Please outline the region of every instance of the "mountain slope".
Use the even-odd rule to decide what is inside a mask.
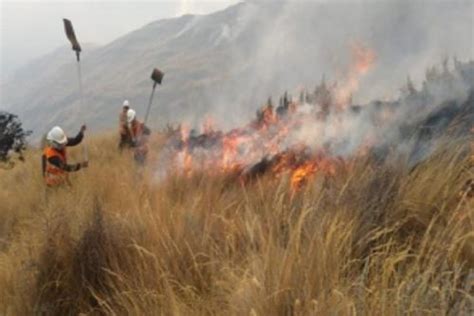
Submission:
[[[408,73],[420,77],[427,64],[447,52],[468,58],[473,56],[471,37],[472,21],[469,17],[469,3],[424,5],[420,2],[397,4],[336,4],[280,2],[273,4],[254,1],[239,4],[222,11],[203,16],[188,15],[151,23],[109,44],[89,51],[85,49],[82,64],[85,100],[85,108],[80,108],[75,61],[72,52],[64,51],[64,55],[52,57],[48,64],[50,71],[43,71],[27,68],[2,87],[2,108],[19,114],[28,128],[34,129],[37,134],[46,132],[53,124],[60,124],[68,128],[77,127],[82,121],[87,122],[94,130],[115,127],[117,113],[123,99],[129,99],[140,115],[144,115],[152,84],[149,78],[152,68],[158,67],[166,73],[163,85],[158,88],[150,121],[150,126],[185,120],[193,124],[209,112],[228,125],[246,121],[256,108],[268,95],[281,93],[286,89],[314,85],[324,73],[334,74],[332,79],[341,80],[351,59],[349,46],[359,40],[377,53],[377,67],[360,81],[360,92],[355,97],[366,101],[375,96],[384,96],[395,92]],[[457,30],[455,38],[447,36]]]

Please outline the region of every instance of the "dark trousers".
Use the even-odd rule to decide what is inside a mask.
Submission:
[[[118,147],[120,151],[122,151],[124,147],[130,147],[130,138],[125,134],[120,134],[120,138],[119,145]]]

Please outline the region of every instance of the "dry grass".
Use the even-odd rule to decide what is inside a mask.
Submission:
[[[155,182],[151,170],[137,170],[127,155],[118,155],[114,137],[94,139],[91,145],[91,167],[72,176],[72,189],[45,193],[41,179],[38,153],[30,153],[26,162],[9,171],[0,170],[0,315],[42,314],[47,315],[161,315],[223,314],[234,315],[327,315],[472,314],[474,310],[474,216],[472,200],[459,198],[459,190],[471,175],[468,158],[462,155],[462,147],[455,144],[410,172],[401,163],[389,162],[381,166],[364,160],[358,161],[353,170],[330,179],[318,178],[295,196],[289,193],[287,179],[264,178],[244,187],[223,179],[196,175],[191,179],[174,178],[162,183]]]

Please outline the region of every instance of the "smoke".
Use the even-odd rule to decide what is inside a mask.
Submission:
[[[341,159],[349,162],[355,157],[369,154],[378,161],[386,159],[389,153],[394,157],[407,157],[410,166],[428,157],[447,136],[452,141],[465,141],[470,135],[474,121],[474,61],[465,63],[454,60],[451,67],[447,61],[439,68],[431,68],[427,73],[422,88],[418,91],[408,82],[399,99],[388,102],[375,101],[362,106],[340,103],[340,86],[329,86],[323,81],[314,92],[302,96],[298,101],[285,99],[276,109],[269,103],[259,111],[256,118],[248,124],[225,133],[214,130],[210,124],[206,124],[203,134],[199,135],[192,130],[182,129],[170,137],[164,151],[166,158],[162,161],[156,174],[159,179],[165,178],[168,171],[179,172],[189,175],[196,170],[213,173],[223,172],[248,178],[270,169],[276,172],[291,171],[297,185],[299,170],[303,175],[321,169],[331,173],[334,161]],[[368,63],[358,63],[372,58],[355,58],[356,69],[366,70]],[[349,67],[350,75],[355,68]],[[364,56],[373,56],[364,52]]]
[[[221,35],[214,45],[231,45],[232,51],[227,57],[225,64],[218,64],[223,72],[231,74],[215,86],[201,90],[207,107],[201,107],[215,116],[220,127],[226,130],[243,125],[255,116],[254,111],[271,96],[276,102],[287,89],[294,95],[305,87],[311,94],[323,76],[333,96],[331,109],[322,120],[317,118],[318,113],[324,112],[323,104],[315,102],[301,106],[294,122],[288,124],[290,131],[277,146],[280,152],[303,144],[315,152],[323,150],[327,155],[349,158],[366,148],[390,148],[399,152],[414,148],[410,143],[429,116],[444,107],[456,114],[456,106],[465,102],[472,88],[472,83],[451,65],[435,71],[429,68],[451,55],[466,60],[474,58],[473,43],[473,1],[357,1],[349,2],[329,1],[307,2],[290,1],[276,2],[250,1],[240,6],[223,22]],[[270,143],[268,139],[257,132],[250,146],[242,145],[245,164],[252,165],[273,151],[265,149],[259,154],[249,155]],[[407,77],[411,77],[416,93],[400,93],[400,88],[406,84]],[[195,125],[203,115],[197,111],[188,120]],[[421,145],[415,144],[418,157],[425,157]],[[211,160],[215,153],[212,146],[204,156]]]
[[[470,1],[281,1],[274,2],[262,1],[249,1],[240,7],[237,14],[225,21],[222,27],[226,34],[225,43],[232,46],[232,52],[225,63],[218,66],[230,75],[218,85],[205,88],[201,92],[204,96],[205,109],[215,114],[222,125],[228,127],[235,126],[247,120],[254,112],[256,106],[263,104],[269,95],[276,99],[287,89],[295,95],[302,86],[311,91],[324,75],[327,80],[340,83],[345,80],[351,63],[353,43],[360,43],[374,51],[376,62],[357,83],[357,87],[348,93],[356,104],[367,103],[375,99],[395,99],[399,94],[399,88],[405,83],[407,76],[411,77],[416,86],[420,87],[427,68],[446,57],[455,56],[464,61],[474,57],[473,16],[474,2]]]
[[[317,149],[329,145],[331,149],[331,154],[348,158],[352,156],[365,147],[370,149],[390,147],[394,153],[411,155],[410,160],[411,165],[427,157],[437,148],[440,142],[445,141],[444,137],[454,139],[469,137],[470,129],[474,124],[474,105],[473,101],[474,89],[474,61],[463,63],[454,59],[432,67],[427,71],[421,89],[417,90],[408,82],[402,90],[401,96],[395,100],[382,102],[376,100],[362,106],[353,107],[340,111],[332,111],[326,120],[316,120],[311,116],[303,123],[292,139],[292,144],[304,143],[311,147]]]
[[[209,15],[195,16],[188,15],[154,22],[103,47],[84,51],[89,54],[82,59],[86,107],[80,109],[77,91],[76,66],[73,62],[60,62],[57,54],[28,67],[2,91],[2,106],[17,111],[27,127],[39,131],[49,125],[60,124],[67,129],[75,126],[77,118],[69,113],[76,113],[94,129],[115,128],[114,120],[104,119],[112,115],[124,98],[129,99],[140,115],[144,113],[150,92],[149,70],[157,66],[167,74],[156,96],[149,123],[152,128],[185,121],[192,127],[199,127],[207,116],[212,115],[220,129],[228,130],[246,123],[255,117],[255,111],[271,96],[275,105],[285,91],[296,97],[303,88],[311,92],[324,76],[328,84],[342,88],[339,103],[363,105],[375,99],[394,100],[399,96],[399,90],[409,75],[416,89],[421,89],[426,69],[447,57],[457,56],[461,60],[473,59],[473,1],[436,1],[416,0],[412,1],[248,1]],[[362,47],[361,52],[372,52],[364,55],[371,67],[354,68],[354,47]],[[204,4],[189,0],[178,2],[181,13],[197,13]],[[64,60],[72,60],[70,53],[63,53]],[[224,2],[207,2],[207,8],[216,3]],[[456,95],[457,89],[446,88]]]

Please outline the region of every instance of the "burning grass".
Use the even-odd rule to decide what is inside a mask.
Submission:
[[[182,125],[170,129],[162,151],[162,160],[155,171],[163,180],[172,175],[182,175],[189,178],[197,172],[213,176],[218,175],[237,179],[243,184],[269,174],[277,178],[288,175],[290,189],[294,193],[318,175],[331,176],[351,168],[359,158],[369,158],[381,163],[393,156],[408,155],[409,169],[435,152],[442,137],[452,140],[469,138],[474,120],[474,87],[471,80],[474,75],[474,62],[463,63],[454,60],[454,69],[450,70],[445,60],[442,72],[434,68],[428,71],[422,90],[417,91],[410,81],[398,101],[377,101],[361,106],[353,105],[350,96],[357,88],[358,80],[367,72],[376,59],[375,53],[359,44],[353,44],[354,58],[347,76],[342,85],[335,83],[328,85],[324,79],[314,92],[302,92],[299,99],[291,98],[286,92],[276,110],[271,99],[257,111],[256,118],[245,125],[226,131],[218,130],[208,118],[204,123],[201,134]],[[460,90],[454,93],[455,87]]]
[[[398,315],[403,314],[472,314],[474,310],[474,239],[472,131],[474,95],[472,86],[466,86],[468,93],[461,98],[438,100],[436,86],[473,82],[474,63],[456,64],[454,73],[431,71],[420,93],[413,88],[401,100],[385,103],[375,102],[365,107],[354,106],[324,82],[298,102],[285,96],[275,110],[270,102],[257,112],[257,118],[245,126],[224,132],[218,130],[207,120],[201,135],[183,127],[156,135],[146,168],[134,166],[130,153],[118,154],[114,137],[106,136],[94,139],[90,144],[91,167],[74,175],[72,188],[46,191],[40,177],[39,152],[29,152],[24,163],[10,171],[0,170],[0,313],[8,315],[39,314],[55,315],[84,314],[128,315],[183,314],[283,315],[342,314]],[[376,57],[368,48],[356,47],[355,77],[364,73]],[[349,91],[358,85],[349,80]],[[399,148],[412,147],[413,151],[404,151]]]
[[[474,224],[473,200],[461,192],[465,183],[472,177],[472,167],[464,142],[454,143],[411,169],[399,161],[374,162],[370,156],[360,156],[352,162],[350,168],[341,168],[333,175],[317,172],[295,191],[288,189],[297,174],[319,167],[289,160],[285,164],[298,164],[295,173],[276,177],[268,173],[246,182],[230,180],[229,174],[212,174],[196,171],[188,175],[179,174],[158,182],[148,170],[136,169],[130,157],[116,153],[115,139],[105,137],[91,142],[91,168],[73,176],[74,187],[45,195],[37,166],[38,156],[31,152],[26,158],[26,162],[9,171],[1,171],[1,194],[0,312],[7,315],[43,313],[48,315],[89,314],[251,314],[255,315],[302,314],[359,314],[388,315],[405,313],[468,314],[473,312]],[[268,168],[279,168],[282,160],[278,160]],[[166,142],[158,140],[157,148]]]

